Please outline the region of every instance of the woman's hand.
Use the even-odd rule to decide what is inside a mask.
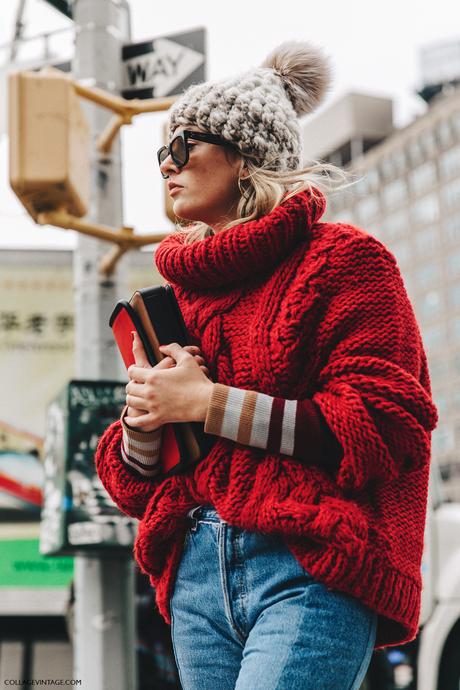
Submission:
[[[136,365],[148,369],[157,368],[162,369],[171,367],[175,365],[174,360],[168,356],[164,358],[153,367],[150,364],[148,360],[142,343],[136,331],[132,331],[133,338],[132,349],[135,362]],[[128,396],[126,397],[127,411],[125,418],[131,418],[142,416],[146,414],[146,409],[138,409],[129,405]],[[149,428],[147,429],[138,429],[144,431],[153,431],[154,429]]]
[[[167,356],[153,367],[149,365],[141,342],[137,335],[133,333],[133,351],[136,364],[129,367],[128,372],[130,380],[126,387],[126,400],[128,408],[125,420],[130,427],[143,431],[151,431],[166,423],[173,422],[204,421],[213,384],[208,377],[209,372],[197,346],[188,346],[182,347],[175,343],[159,348]]]

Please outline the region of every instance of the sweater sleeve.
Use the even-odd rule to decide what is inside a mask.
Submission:
[[[126,424],[125,419],[127,412],[127,407],[125,407],[121,416],[121,421],[123,432],[121,450],[121,455],[124,463],[136,472],[145,477],[153,478],[159,473],[160,451],[163,425],[153,431],[145,432],[133,429]]]
[[[340,447],[325,421],[318,407],[310,400],[288,400],[258,392],[236,388],[218,383],[214,383],[207,411],[204,428],[205,432],[232,440],[238,443],[268,450],[272,453],[279,453],[295,457],[308,463],[319,465],[326,469],[336,468],[342,453]]]
[[[142,519],[148,503],[155,487],[161,480],[160,472],[156,468],[152,468],[146,472],[140,472],[136,462],[138,458],[138,448],[126,432],[127,427],[124,428],[122,420],[118,420],[108,427],[100,439],[95,454],[96,471],[109,495],[121,511],[131,517]],[[148,435],[151,443],[152,436],[158,435],[158,430]]]
[[[394,257],[379,241],[352,227],[336,244],[329,255],[323,290],[326,306],[318,334],[323,363],[313,398],[344,451],[336,479],[340,488],[359,491],[371,481],[397,479],[402,472],[419,468],[430,462],[431,432],[437,424],[437,411],[432,399],[426,356],[417,322]]]

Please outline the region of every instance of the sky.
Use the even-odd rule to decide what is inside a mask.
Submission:
[[[421,85],[419,53],[421,47],[440,42],[460,39],[460,6],[451,0],[405,0],[386,0],[383,4],[366,0],[331,0],[313,3],[306,0],[291,0],[287,2],[235,0],[225,3],[208,0],[155,3],[151,0],[130,0],[132,33],[131,43],[201,27],[207,28],[208,78],[213,80],[232,75],[258,65],[275,46],[286,40],[309,40],[322,47],[331,59],[335,71],[332,89],[320,108],[311,117],[320,116],[322,111],[351,90],[394,99],[394,120],[397,127],[403,127],[425,111],[425,104],[416,92]],[[172,228],[163,212],[163,185],[156,163],[155,151],[162,143],[162,129],[166,114],[141,115],[122,131],[124,223],[135,227],[136,232],[163,232]],[[35,225],[8,187],[7,135],[0,135],[0,247],[70,248],[76,245],[74,232]],[[50,40],[50,51],[66,59],[72,55],[72,24],[42,0],[27,0],[25,36],[34,36],[43,32],[66,27],[71,30]],[[0,46],[11,40],[17,0],[0,0]],[[31,41],[19,54],[20,59],[32,59],[41,53],[41,42]],[[9,54],[0,48],[0,65],[5,63]],[[2,115],[4,89],[0,83],[0,119]],[[0,82],[4,80],[0,67]]]

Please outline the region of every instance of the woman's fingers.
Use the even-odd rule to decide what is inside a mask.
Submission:
[[[133,344],[132,349],[136,365],[142,367],[151,367],[144,349],[141,339],[136,331],[132,331],[133,339]]]
[[[156,364],[154,368],[159,369],[168,369],[176,365],[175,361],[171,356],[166,356],[157,364]],[[200,369],[203,365],[206,370],[208,369],[204,364],[204,357],[197,355],[195,355],[194,358],[200,366]]]
[[[148,368],[152,366],[149,362],[144,348],[141,339],[136,331],[132,331],[133,339],[133,352],[135,360],[135,364],[140,367]],[[196,357],[199,363],[204,363],[204,360],[200,353],[200,350],[198,346],[189,345],[182,348]],[[166,368],[170,368],[172,364],[175,364],[175,360],[170,356],[166,354],[155,366],[162,369]]]
[[[144,411],[146,414],[147,412],[146,407],[146,403],[145,399],[136,396],[131,394],[126,394],[126,402],[129,407]]]
[[[146,354],[139,336],[136,331],[133,331],[133,352],[135,359],[135,365],[131,365],[134,368],[128,369],[128,374],[131,381],[136,381],[140,384],[145,383],[147,371],[142,372],[139,370],[154,369],[161,369],[159,370],[169,369],[177,365],[176,360],[170,355],[165,355],[153,368],[148,362]],[[209,379],[209,370],[202,355],[199,347],[194,345],[185,345],[182,349],[191,354],[204,373]]]
[[[134,380],[130,380],[125,388],[126,394],[130,394],[131,396],[135,396],[140,399],[145,393],[145,383],[139,383]],[[200,369],[209,377],[209,370],[205,365],[200,365]],[[133,408],[139,406],[132,403]],[[158,364],[155,368],[159,368]]]
[[[199,365],[204,365],[205,361],[201,353],[201,351],[199,347],[194,345],[187,345],[182,348],[191,354],[192,354]],[[175,360],[173,359],[168,355],[167,358],[172,360],[172,361],[175,365]]]
[[[170,368],[171,366],[176,365],[176,361],[169,355],[165,355],[156,366],[157,367],[162,369],[166,368]],[[182,348],[195,357],[200,356],[202,361],[204,362],[200,354],[200,349],[196,346],[188,345]]]
[[[172,357],[168,356],[167,356],[163,358],[155,365],[154,369],[166,369],[170,368],[175,365],[175,361]]]
[[[129,427],[145,427],[147,424],[152,423],[152,416],[148,413],[135,417],[125,416],[125,420]],[[154,424],[152,428],[156,428]],[[158,423],[157,426],[161,426]],[[143,429],[146,430],[148,429]]]

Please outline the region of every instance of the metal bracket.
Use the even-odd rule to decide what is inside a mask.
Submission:
[[[98,150],[104,153],[110,152],[113,142],[121,127],[126,124],[132,124],[132,118],[137,115],[147,113],[157,112],[168,110],[177,98],[176,96],[154,99],[145,99],[147,100],[135,99],[130,100],[108,93],[101,89],[94,87],[87,87],[77,82],[73,82],[76,93],[81,97],[91,101],[115,113],[114,117],[111,119],[103,133],[99,137],[97,143]]]
[[[132,227],[123,227],[117,230],[107,226],[83,220],[68,213],[64,207],[53,211],[38,213],[37,222],[42,225],[48,224],[66,229],[71,229],[117,245],[103,257],[99,266],[100,272],[106,276],[110,276],[113,272],[119,259],[129,250],[161,241],[168,233],[136,236]],[[176,99],[176,96],[147,100],[136,99],[128,100],[95,87],[89,87],[75,81],[71,77],[66,75],[73,85],[77,95],[112,111],[114,115],[97,141],[97,149],[103,153],[109,153],[121,127],[127,124],[132,124],[133,117],[140,114],[163,111],[169,109]],[[47,67],[40,71],[47,72],[58,72],[62,78],[63,72],[52,67]]]
[[[124,226],[116,230],[106,225],[94,223],[79,218],[68,213],[64,207],[55,211],[38,213],[37,223],[41,225],[48,224],[65,229],[72,229],[83,234],[94,237],[100,240],[111,242],[117,245],[101,259],[99,271],[108,278],[112,274],[118,261],[127,251],[147,245],[160,242],[169,233],[138,235],[134,235],[134,227]]]

